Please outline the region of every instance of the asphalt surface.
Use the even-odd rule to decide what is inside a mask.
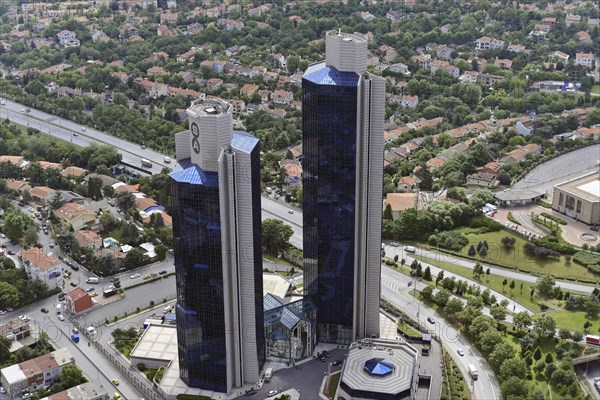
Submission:
[[[515,191],[522,190],[535,190],[548,195],[552,195],[554,185],[561,183],[593,171],[598,169],[600,158],[600,144],[582,148],[562,155],[546,162],[536,167],[521,180],[514,185],[511,190]]]
[[[27,106],[7,100],[5,105],[0,105],[0,118],[7,118],[12,122],[37,129],[41,132],[83,147],[95,143],[110,145],[116,148],[118,152],[122,154],[124,162],[141,167],[141,159],[145,158],[153,163],[153,168],[143,167],[153,173],[159,173],[164,167],[172,168],[171,164],[163,162],[166,155],[147,149],[143,149],[139,144],[132,143],[95,129],[91,127],[83,127],[75,122],[52,115],[30,107],[27,113]]]
[[[499,398],[499,386],[493,372],[479,352],[473,347],[469,343],[458,331],[437,316],[434,311],[423,305],[419,306],[419,302],[403,293],[393,290],[386,286],[382,286],[382,290],[381,295],[403,311],[419,321],[422,326],[426,326],[429,332],[436,335],[442,342],[444,346],[450,353],[461,370],[470,388],[474,389],[475,397],[479,400],[495,400]],[[479,380],[469,382],[468,364],[474,364],[479,372]],[[458,348],[462,349],[465,355],[462,357],[457,354]],[[436,322],[433,324],[427,322],[427,318],[431,318]]]

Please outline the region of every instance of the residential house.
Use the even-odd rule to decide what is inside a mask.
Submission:
[[[55,190],[46,186],[37,186],[32,188],[29,192],[34,202],[43,203],[45,200],[47,196],[55,194]]]
[[[475,49],[477,52],[485,50],[501,50],[505,48],[505,42],[502,40],[498,40],[493,38],[485,37],[485,36],[476,40],[476,47]]]
[[[501,164],[509,164],[521,161],[525,159],[528,154],[541,154],[541,146],[537,144],[527,144],[529,145],[519,147],[509,152],[503,157],[499,160]]]
[[[29,398],[25,395],[40,390],[45,389],[59,381],[59,376],[64,366],[75,364],[75,360],[67,348],[61,348],[54,351],[38,357],[16,364],[7,367],[0,370],[0,382],[7,392],[8,398],[12,399],[21,398]]]
[[[178,63],[182,63],[187,62],[193,58],[198,51],[197,47],[192,47],[190,50],[177,56],[176,60]]]
[[[74,232],[74,236],[80,248],[88,248],[97,249],[101,248],[103,243],[102,241],[102,237],[95,232],[94,231],[82,229],[83,230],[78,230]]]
[[[397,55],[397,51],[392,47],[384,44],[384,45],[380,46],[379,49],[380,54],[388,63],[395,59]]]
[[[520,44],[516,44],[510,43],[508,47],[507,46],[507,50],[516,53],[520,53],[524,51],[525,51],[525,46]]]
[[[386,14],[386,18],[391,22],[400,21],[406,18],[407,17],[406,14],[393,10],[389,10]]]
[[[565,22],[566,26],[571,26],[569,25],[575,24],[581,22],[581,16],[579,15],[571,14],[567,14],[565,18]]]
[[[449,47],[445,45],[441,45],[433,43],[428,43],[425,48],[427,52],[432,50],[436,52],[436,58],[449,61],[453,59],[452,54],[454,50]]]
[[[555,23],[556,25],[557,19],[554,17],[544,17],[541,22],[546,25],[551,26],[549,27],[554,27]]]
[[[431,66],[432,58],[431,60],[431,55],[427,54],[421,54],[423,55],[411,56],[410,60],[416,63],[423,69],[429,70]]]
[[[155,209],[141,214],[142,222],[146,224],[152,222],[152,215],[160,215],[163,221],[165,227],[172,227],[172,217],[168,214],[162,210],[158,209]],[[120,254],[115,254],[115,257],[124,258],[125,255],[122,253],[118,253]],[[108,250],[107,248],[102,250]]]
[[[419,101],[419,97],[418,96],[414,96],[404,95],[406,96],[401,96],[400,101],[401,106],[407,108],[414,108],[418,105]]]
[[[440,29],[442,32],[443,33],[448,33],[452,30],[452,26],[449,24],[447,24],[442,26],[441,25]]]
[[[491,87],[500,82],[504,81],[505,77],[504,76],[488,74],[489,73],[482,73],[477,76],[477,84],[484,86]]]
[[[586,44],[590,44],[593,42],[592,39],[591,35],[588,32],[584,31],[580,31],[576,33],[576,35],[578,38],[580,43]]]
[[[445,164],[445,160],[442,159],[437,157],[433,157],[426,162],[426,166],[432,171],[433,171],[441,167]]]
[[[72,177],[76,178],[85,175],[88,171],[86,169],[74,166],[70,166],[62,170],[61,175],[64,177]]]
[[[368,22],[373,20],[377,18],[376,17],[368,11],[364,11],[359,13],[361,19],[364,21]]]
[[[164,12],[160,14],[160,23],[163,24],[175,24],[177,21],[178,16],[177,13],[165,12]]]
[[[397,187],[398,192],[402,193],[413,192],[417,190],[417,179],[411,176],[403,176],[399,181]]]
[[[549,56],[550,59],[556,59],[563,62],[568,62],[568,61],[570,57],[569,55],[563,52],[559,51],[555,51],[549,54]]]
[[[58,91],[60,87],[56,82],[51,82],[45,86],[47,94],[51,94],[54,93]]]
[[[458,78],[460,75],[460,69],[452,65],[448,62],[443,60],[433,60],[430,65],[430,67],[431,73],[435,73],[438,69],[443,69],[449,72],[453,77]]]
[[[240,114],[244,112],[246,108],[246,103],[244,102],[246,101],[233,99],[234,100],[229,100],[229,101],[233,108],[233,113],[236,114]]]
[[[99,30],[93,29],[91,33],[91,38],[94,43],[100,42],[107,41],[110,39],[104,32]]]
[[[298,145],[289,149],[290,154],[292,159],[299,162],[302,162],[303,158],[302,145],[301,143],[300,145]]]
[[[580,65],[585,67],[591,69],[594,61],[594,57],[592,53],[576,53],[576,56],[575,65]]]
[[[217,22],[218,25],[227,31],[240,30],[244,27],[244,23],[243,22],[230,19],[219,19]]]
[[[83,205],[75,203],[68,203],[53,211],[55,216],[59,219],[63,228],[68,229],[72,228],[75,231],[82,229],[89,229],[96,223],[96,212]]]
[[[487,163],[484,166],[476,168],[476,172],[485,173],[494,175],[498,175],[499,171],[501,170],[501,166],[498,162],[492,161]]]
[[[293,100],[293,93],[289,91],[283,90],[275,90],[272,96],[272,101],[274,104],[285,105],[290,105]]]
[[[596,140],[600,139],[600,124],[596,124],[596,125],[589,127],[584,127],[580,128],[576,131],[579,136],[585,139],[592,138],[590,139]]]
[[[410,209],[417,209],[417,193],[388,193],[383,201],[383,211],[385,211],[388,205],[390,206],[393,218],[398,218],[401,212]]]
[[[65,297],[65,312],[71,315],[77,315],[86,311],[90,310],[94,304],[91,295],[80,287],[77,287],[68,293]]]
[[[256,93],[260,96],[262,104],[263,103],[265,103],[269,101],[270,100],[271,92],[268,90],[258,90]]]
[[[287,114],[287,113],[284,109],[278,108],[276,109],[272,109],[274,110],[268,109],[266,110],[271,116],[277,119],[284,119]]]
[[[136,83],[141,85],[145,90],[151,98],[158,99],[156,98],[167,96],[169,87],[168,85],[148,80],[149,79],[136,78],[135,81]]]
[[[0,336],[8,339],[11,341],[16,341],[24,339],[31,336],[31,328],[29,322],[19,319],[12,319],[0,324]]]
[[[129,77],[126,73],[122,72],[111,72],[111,76],[118,79],[121,83],[125,84],[128,82],[129,78]]]
[[[405,76],[410,76],[411,74],[410,69],[409,71],[408,66],[402,63],[397,63],[390,65],[387,69],[388,71],[404,75]]]
[[[513,69],[512,68],[513,61],[509,59],[499,59],[497,56],[494,63],[494,65],[502,69],[509,70]]]
[[[597,27],[595,26],[600,26],[600,18],[596,18],[588,17],[587,24],[590,28]]]
[[[285,170],[286,173],[288,177],[301,177],[302,175],[302,166],[300,162],[296,160],[290,159],[283,159],[278,162],[280,168]]]
[[[159,25],[157,28],[157,35],[159,36],[166,37],[170,37],[175,36],[175,33],[169,29],[166,25]]]
[[[147,75],[151,76],[160,75],[165,75],[169,73],[163,68],[159,66],[152,66],[146,71]]]
[[[30,280],[39,280],[46,284],[50,290],[52,290],[60,287],[62,282],[61,278],[64,265],[63,262],[49,255],[44,254],[44,249],[34,247],[26,250],[22,250],[19,259]]]
[[[479,75],[479,72],[475,71],[466,71],[458,78],[461,83],[470,83],[475,84],[477,83],[477,79]]]
[[[442,117],[439,117],[428,120],[424,119],[421,119],[417,121],[407,123],[406,125],[409,129],[413,129],[418,130],[424,127],[429,126],[436,126],[442,123],[443,122],[443,118]]]
[[[496,175],[483,172],[476,172],[476,173],[468,175],[466,179],[468,186],[480,186],[489,188],[493,187],[497,185]]]
[[[59,44],[65,47],[76,47],[80,45],[79,40],[76,39],[76,33],[68,30],[63,30],[59,32],[58,31],[57,35],[59,42]]]
[[[211,78],[207,80],[207,89],[210,90],[216,90],[220,89],[223,85],[223,80],[219,78]]]
[[[12,191],[20,192],[21,194],[25,192],[29,192],[31,188],[30,184],[24,181],[19,180],[8,179],[6,182],[7,189],[11,190]]]

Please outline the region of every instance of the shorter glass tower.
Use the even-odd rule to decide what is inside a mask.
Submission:
[[[194,103],[187,111],[190,118],[190,130],[176,135],[177,165],[171,176],[174,243],[177,290],[177,320],[180,374],[183,381],[190,386],[227,393],[233,388],[258,381],[265,357],[264,338],[261,243],[260,165],[258,140],[247,132],[232,132],[231,106],[224,101],[212,99]]]

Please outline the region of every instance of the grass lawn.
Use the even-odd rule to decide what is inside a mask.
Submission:
[[[333,399],[334,396],[338,385],[341,374],[341,373],[338,372],[338,373],[330,375],[329,388],[326,389],[327,393],[324,394],[330,399]]]
[[[593,85],[591,89],[591,93],[600,94],[600,84],[597,84]]]
[[[421,336],[421,333],[417,331],[411,326],[405,322],[401,321],[399,322],[398,323],[398,328],[408,335],[418,337],[416,336]]]
[[[583,325],[586,321],[590,321],[593,324],[589,330],[591,334],[597,335],[600,331],[600,317],[587,318],[585,312],[581,311],[571,311],[563,309],[547,313],[556,320],[558,328],[570,329],[568,330],[582,332],[584,331]]]
[[[571,262],[567,263],[563,258],[557,259],[540,260],[532,257],[524,253],[523,246],[527,241],[518,236],[505,231],[500,231],[481,234],[466,234],[469,242],[458,254],[468,258],[468,251],[471,244],[476,247],[479,242],[485,240],[488,242],[489,249],[487,257],[483,258],[477,255],[474,258],[484,262],[488,261],[509,268],[537,274],[550,274],[558,278],[567,278],[577,280],[583,280],[595,282],[600,282],[600,278],[589,271],[581,265]],[[507,251],[502,245],[501,240],[504,236],[513,237],[516,241],[514,247]]]
[[[497,275],[491,274],[489,275],[483,275],[480,283],[485,286],[507,296],[508,297],[513,299],[520,304],[530,309],[535,312],[541,311],[539,306],[535,299],[530,298],[531,283],[518,280],[515,280],[515,289],[510,290],[510,285],[512,280],[509,279],[507,284],[504,288],[502,284],[504,278]],[[415,258],[466,278],[473,279],[472,269],[459,266],[449,263],[432,259],[432,258],[414,255]],[[520,289],[522,283],[523,287],[523,290]]]

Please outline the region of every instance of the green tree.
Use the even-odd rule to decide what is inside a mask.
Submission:
[[[424,300],[428,301],[432,301],[433,299],[433,289],[432,287],[428,285],[429,286],[424,287],[421,293],[422,296]]]
[[[391,206],[389,203],[386,206],[386,207],[383,214],[383,218],[387,220],[393,220],[393,216]]]
[[[434,302],[438,305],[442,307],[446,307],[445,306],[450,299],[451,298],[451,294],[449,290],[443,288],[436,293],[433,298]]]
[[[505,278],[502,283],[503,288],[503,292],[506,285],[508,282],[506,278]]]
[[[485,246],[483,246],[479,252],[479,255],[484,258],[488,255],[488,248]]]
[[[476,250],[473,244],[471,244],[468,251],[468,255],[471,257],[474,257],[476,254]]]
[[[289,240],[294,232],[291,227],[280,220],[276,219],[267,219],[262,222],[262,227],[263,231],[262,236],[263,244],[269,253],[276,255],[281,251],[286,249],[289,245]]]
[[[463,302],[460,300],[456,298],[453,298],[449,299],[444,307],[444,311],[450,316],[457,316],[463,309]]]
[[[515,287],[515,282],[516,281],[512,280],[509,287],[510,287],[510,291],[512,292],[512,291]]]
[[[87,381],[83,375],[83,373],[79,368],[79,367],[73,364],[70,364],[63,367],[60,373],[59,378],[64,388],[70,388],[81,384],[87,382]]]
[[[11,340],[2,335],[0,335],[0,365],[2,365],[6,363],[10,358],[10,348],[12,344]]]
[[[527,328],[531,325],[532,321],[532,319],[530,315],[526,311],[522,311],[515,314],[514,313],[513,319],[513,323],[517,329],[523,329]]]
[[[528,368],[527,367],[523,359],[517,356],[509,359],[505,360],[500,367],[499,375],[499,379],[501,382],[506,380],[510,377],[515,376],[522,379],[526,378]]]
[[[474,207],[478,209],[482,207],[487,203],[493,203],[494,199],[494,195],[492,193],[489,189],[475,189],[470,199],[469,198],[469,203]]]
[[[535,350],[533,356],[533,358],[537,361],[539,361],[542,357],[542,351],[540,347],[538,346]]]
[[[553,336],[556,328],[556,320],[549,315],[544,314],[537,318],[534,322],[534,330],[541,336],[546,336],[550,337]]]
[[[481,314],[475,318],[468,327],[469,333],[477,340],[479,340],[483,332],[493,329],[496,329],[496,323],[494,319],[490,317]]]
[[[96,176],[93,176],[88,179],[87,189],[88,197],[92,198],[94,200],[98,200],[102,199],[103,195],[102,194],[102,188],[103,182],[101,178]]]
[[[427,266],[424,271],[423,275],[423,279],[427,281],[431,281],[432,280],[431,271],[429,266]]]
[[[497,344],[502,342],[504,339],[503,335],[498,330],[494,329],[490,329],[481,333],[479,340],[479,344],[481,348],[484,352],[489,354],[494,349]]]
[[[490,354],[488,358],[490,364],[493,368],[497,370],[503,364],[505,360],[513,358],[515,355],[515,351],[513,347],[508,343],[506,341],[502,341],[497,344],[494,349]]]
[[[138,247],[135,247],[126,254],[123,264],[123,267],[129,270],[139,267],[146,264],[147,258],[144,250]]]
[[[0,281],[0,304],[4,307],[16,307],[19,303],[20,296],[18,290],[11,283],[5,282]]]
[[[528,386],[526,381],[516,376],[512,376],[502,382],[500,386],[503,398],[513,400],[527,399],[528,395]]]
[[[136,204],[136,200],[134,195],[132,193],[126,192],[121,192],[116,195],[116,203],[118,207],[125,211],[129,210],[134,208]]]
[[[546,274],[541,276],[537,279],[536,288],[539,294],[546,297],[550,297],[554,288],[555,283],[555,279],[552,275]]]
[[[37,243],[39,239],[38,232],[36,228],[32,225],[29,225],[26,230],[24,234],[24,240],[27,245],[31,246]]]
[[[500,322],[505,320],[507,315],[507,312],[505,308],[497,304],[490,307],[490,315],[496,320]]]
[[[25,217],[23,214],[15,212],[11,210],[4,215],[4,222],[3,231],[10,240],[17,242],[23,238],[27,224],[27,221],[25,221]]]

